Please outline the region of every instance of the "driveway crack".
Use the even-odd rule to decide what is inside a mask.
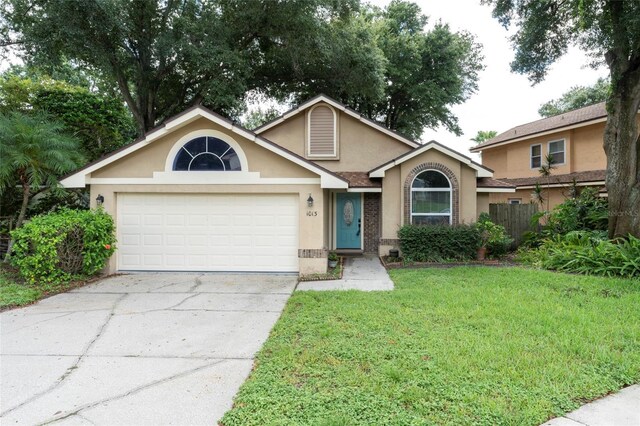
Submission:
[[[80,412],[94,407],[103,404],[118,400],[156,386],[184,377],[210,367],[228,361],[225,359],[217,359],[216,361],[191,369],[175,374],[171,376],[142,385],[120,394],[84,405],[67,414],[54,418],[38,424],[38,426],[43,426],[77,415],[85,419],[87,418],[78,413]]]
[[[113,305],[103,324],[99,327],[94,338],[87,344],[83,351],[78,357],[74,364],[70,367],[57,379],[55,383],[46,389],[36,394],[19,404],[1,413],[0,416],[4,416],[27,404],[28,404],[40,398],[50,392],[61,386],[72,373],[76,370],[83,359],[103,333],[106,327],[114,315],[115,310],[118,305],[128,294],[126,293],[114,301]]]

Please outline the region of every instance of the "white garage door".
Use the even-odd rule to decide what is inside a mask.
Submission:
[[[140,271],[244,271],[293,272],[298,271],[298,197],[293,195],[260,195],[186,194],[146,194],[122,193],[118,196],[118,266],[119,270]]]

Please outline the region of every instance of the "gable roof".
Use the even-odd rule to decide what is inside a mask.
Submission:
[[[369,176],[373,178],[379,177],[380,178],[385,176],[386,170],[390,169],[406,161],[431,149],[434,149],[459,161],[469,166],[477,172],[477,177],[493,177],[493,170],[490,169],[453,150],[433,140],[421,146],[399,156],[377,167],[369,172]]]
[[[607,121],[607,115],[605,101],[597,104],[592,105],[528,123],[514,127],[470,149],[471,152],[479,152],[487,148],[518,141],[536,135],[542,136],[546,133],[550,133]]]
[[[86,176],[92,172],[101,168],[121,158],[146,146],[174,130],[200,118],[205,118],[221,126],[298,165],[317,174],[321,177],[321,187],[326,188],[348,188],[348,180],[330,171],[325,168],[307,160],[300,156],[238,125],[234,122],[200,105],[196,105],[171,118],[161,125],[147,132],[144,136],[129,144],[89,164],[62,178],[60,182],[64,187],[71,188],[86,187]]]
[[[365,117],[356,111],[333,99],[323,94],[321,94],[289,110],[279,117],[254,129],[255,134],[260,134],[271,128],[272,128],[312,106],[320,102],[324,102],[369,126],[413,148],[419,147],[420,143],[412,140],[370,119]]]

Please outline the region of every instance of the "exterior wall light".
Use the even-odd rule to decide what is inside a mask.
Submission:
[[[97,205],[99,206],[103,204],[104,202],[104,195],[103,197],[100,193],[96,198]]]
[[[307,200],[307,204],[309,208],[313,207],[314,201],[314,200],[311,195],[310,193],[309,196]]]

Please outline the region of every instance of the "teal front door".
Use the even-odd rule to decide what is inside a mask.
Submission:
[[[362,208],[361,203],[361,194],[357,193],[336,193],[336,249],[361,249],[361,212]]]

